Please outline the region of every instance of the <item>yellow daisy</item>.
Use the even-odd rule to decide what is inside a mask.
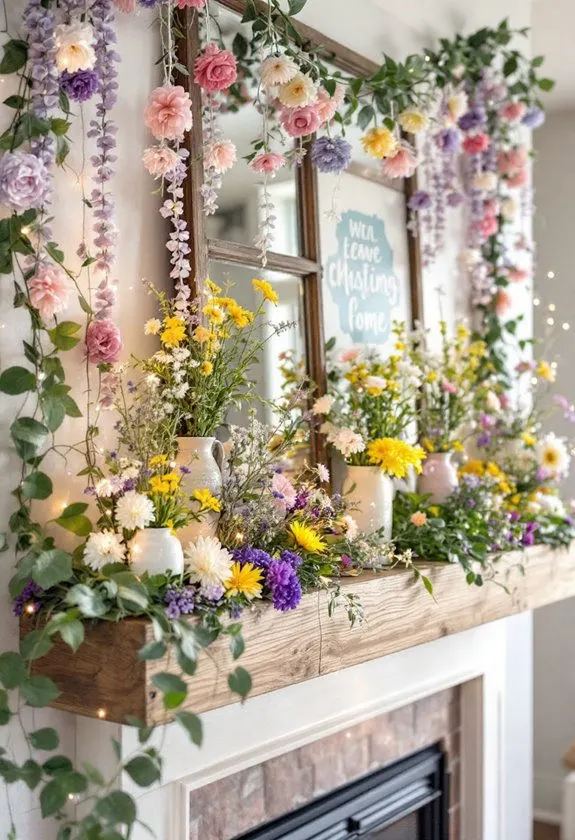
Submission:
[[[200,372],[202,376],[210,376],[213,371],[213,365],[211,361],[206,360],[202,364],[200,368]]]
[[[554,370],[550,364],[545,361],[540,361],[536,368],[536,372],[539,377],[544,380],[551,383],[555,382],[556,374]]]
[[[253,288],[261,293],[265,299],[277,305],[279,299],[278,295],[269,282],[261,279],[253,279],[252,284]]]
[[[163,466],[167,464],[168,459],[166,455],[161,454],[152,457],[149,463],[150,467]]]
[[[165,346],[172,347],[176,347],[184,340],[186,332],[185,323],[183,319],[177,316],[166,318],[163,326],[165,327],[160,336],[162,342]]]
[[[362,143],[366,153],[375,158],[380,159],[393,155],[397,151],[398,142],[393,133],[387,127],[374,127],[365,134],[362,139]]]
[[[367,452],[371,463],[380,467],[382,471],[397,478],[405,478],[412,466],[419,474],[422,470],[421,464],[425,457],[424,450],[419,446],[414,446],[398,439],[392,438],[379,438],[368,443]]]
[[[226,596],[231,597],[237,595],[243,595],[250,599],[261,596],[263,575],[262,570],[255,567],[251,563],[247,563],[242,566],[239,562],[234,562],[231,568],[231,575],[224,583],[226,590]]]
[[[149,485],[151,492],[157,494],[162,495],[166,494],[170,492],[170,484],[164,481],[162,476],[152,476],[149,480]]]
[[[325,542],[317,533],[313,528],[297,521],[291,524],[290,529],[293,537],[295,541],[304,551],[315,554],[321,554],[326,550],[327,546]]]
[[[210,302],[203,308],[203,312],[208,318],[210,322],[217,325],[223,323],[225,317],[223,312],[221,308],[214,302]]]
[[[529,447],[536,446],[537,440],[531,433],[527,432],[523,432],[521,435],[521,439],[524,444]]]
[[[201,506],[201,510],[211,510],[215,512],[221,512],[221,503],[217,498],[213,496],[209,489],[205,488],[203,489],[196,489],[193,493],[193,498],[199,502]]]
[[[204,343],[210,339],[211,335],[210,331],[204,326],[200,325],[195,328],[192,335],[193,340],[199,343]]]

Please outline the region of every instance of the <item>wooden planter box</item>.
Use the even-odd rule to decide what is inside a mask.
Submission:
[[[232,664],[227,638],[210,647],[210,656],[201,656],[195,677],[185,677],[191,689],[182,708],[200,713],[239,701],[227,686],[227,674],[240,663],[253,678],[253,695],[262,694],[409,648],[501,618],[575,595],[575,545],[568,550],[553,551],[539,546],[520,554],[510,554],[499,562],[499,580],[507,585],[469,586],[459,565],[419,564],[421,569],[433,582],[434,594],[431,598],[420,582],[415,582],[411,573],[398,570],[348,579],[341,588],[360,596],[367,621],[351,630],[344,609],[340,607],[332,618],[328,617],[326,593],[316,592],[305,595],[298,610],[279,614],[266,602],[243,614],[243,628],[246,650],[238,662]],[[114,625],[103,621],[87,632],[85,641],[75,655],[60,641],[48,655],[34,663],[34,672],[48,675],[62,692],[52,706],[91,717],[105,716],[107,720],[124,723],[129,714],[149,725],[168,723],[173,716],[163,708],[162,695],[150,682],[154,674],[163,671],[180,673],[172,655],[161,660],[140,662],[136,652],[153,638],[151,624],[143,619],[130,619]]]

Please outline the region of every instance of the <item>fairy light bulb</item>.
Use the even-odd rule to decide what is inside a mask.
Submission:
[[[531,383],[532,385],[536,385],[538,381],[536,377],[532,377],[531,379]]]
[[[551,270],[547,272],[547,276],[549,279],[553,279],[555,276],[555,272]]]
[[[235,535],[235,538],[237,542],[241,542],[244,538],[244,534],[243,533],[238,531]]]
[[[36,608],[34,604],[30,603],[25,606],[25,612],[30,615],[31,615],[35,614],[36,610]]]
[[[551,312],[555,312],[556,311],[556,307],[554,303],[550,303],[548,306],[548,310]]]
[[[22,227],[20,231],[23,236],[27,236],[30,234],[31,230],[31,228],[30,227],[25,225],[25,226]]]
[[[549,326],[553,326],[555,323],[555,321],[553,317],[548,317],[546,320],[547,325]]]
[[[536,298],[533,299],[533,305],[535,306],[539,306],[541,301],[540,300],[540,299],[536,297]]]
[[[564,322],[562,325],[562,329],[567,332],[570,328],[570,324],[568,322]]]
[[[105,719],[107,716],[107,710],[104,708],[99,708],[96,713],[98,718],[101,719]]]

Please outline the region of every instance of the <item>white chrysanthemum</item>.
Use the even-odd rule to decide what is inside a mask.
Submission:
[[[221,585],[230,578],[233,561],[233,556],[221,544],[217,538],[199,536],[195,542],[190,542],[185,552],[186,563],[190,574],[190,581],[199,583],[202,588]]]
[[[498,182],[496,174],[492,172],[480,172],[473,179],[473,187],[474,189],[486,192],[491,192],[495,190]]]
[[[501,203],[501,214],[504,219],[508,221],[513,220],[517,216],[518,210],[518,204],[514,199],[510,198],[505,198]]]
[[[314,403],[312,407],[312,413],[316,415],[327,415],[331,410],[335,401],[333,397],[327,394],[318,398]]]
[[[346,428],[338,430],[331,441],[334,447],[346,458],[365,449],[365,442],[362,436],[352,431],[352,429]]]
[[[536,457],[539,465],[549,472],[551,476],[556,477],[564,476],[568,474],[570,463],[570,455],[565,441],[557,436],[553,433],[549,433],[542,439],[537,444],[535,448]]]
[[[155,335],[159,333],[162,326],[161,321],[157,318],[153,318],[146,321],[144,327],[144,331],[145,335]]]
[[[293,108],[305,106],[313,104],[316,100],[317,96],[317,89],[315,84],[309,76],[298,72],[288,83],[280,87],[278,94],[278,98],[282,104],[289,108]]]
[[[118,562],[124,560],[125,547],[121,542],[118,535],[110,531],[104,531],[91,533],[85,545],[83,557],[85,564],[96,570],[100,569],[105,565],[109,563]]]
[[[123,528],[129,530],[139,529],[147,527],[154,519],[155,515],[153,502],[146,495],[138,493],[134,491],[129,491],[118,500],[116,508],[116,518],[119,525]]]
[[[359,532],[359,528],[357,522],[353,517],[349,515],[345,515],[343,518],[343,522],[345,526],[346,530],[346,537],[350,542],[356,539]]]
[[[560,517],[566,517],[566,509],[561,499],[557,496],[549,494],[538,493],[536,496],[536,502],[539,504],[541,511]]]
[[[81,70],[93,69],[96,61],[96,56],[93,45],[94,37],[92,27],[88,24],[79,21],[68,25],[62,24],[56,27],[55,36],[57,50],[55,58],[59,72],[66,70],[71,73]]]
[[[111,496],[115,492],[115,488],[113,482],[108,478],[102,478],[95,486],[95,492],[98,497],[102,498],[106,498]]]
[[[298,73],[298,67],[292,59],[286,56],[280,55],[275,55],[267,58],[263,61],[260,70],[260,74],[262,81],[264,87],[268,88],[287,84]]]

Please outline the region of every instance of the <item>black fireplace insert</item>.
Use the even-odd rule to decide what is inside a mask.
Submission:
[[[243,834],[235,840],[448,840],[449,834],[448,807],[449,803],[449,784],[445,755],[439,745],[434,745],[349,784],[259,828]]]

